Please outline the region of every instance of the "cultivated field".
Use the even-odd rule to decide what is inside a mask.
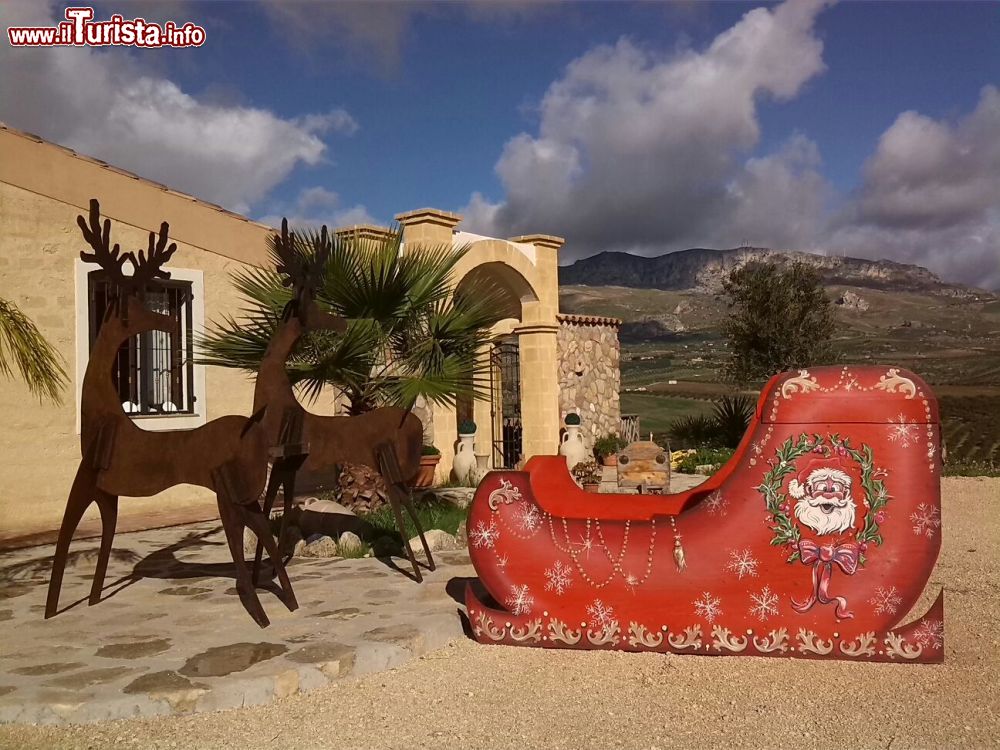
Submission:
[[[976,474],[1000,466],[1000,300],[987,296],[982,299],[858,288],[832,287],[829,291],[834,298],[849,290],[860,296],[868,308],[864,310],[836,306],[835,363],[900,366],[920,374],[931,384],[940,401],[949,470]],[[727,312],[721,296],[689,291],[573,286],[562,288],[560,302],[564,311],[622,318],[622,412],[640,414],[642,431],[662,436],[675,419],[712,410],[710,400],[732,390],[719,380],[727,350],[719,327]]]

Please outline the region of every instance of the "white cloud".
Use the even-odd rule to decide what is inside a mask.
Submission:
[[[523,133],[508,141],[495,168],[506,191],[503,203],[492,205],[477,197],[466,208],[471,229],[500,235],[538,231],[567,234],[567,255],[578,256],[609,248],[655,253],[705,242],[706,236],[735,245],[742,233],[753,232],[761,243],[782,243],[806,234],[806,228],[782,223],[791,210],[766,192],[763,179],[780,178],[782,195],[795,198],[796,209],[814,213],[824,199],[825,184],[815,170],[814,147],[799,135],[774,155],[745,162],[745,155],[760,141],[756,107],[761,98],[787,99],[795,96],[809,80],[823,71],[822,43],[813,32],[813,22],[825,3],[818,0],[792,0],[773,9],[755,8],[702,51],[684,50],[665,58],[622,38],[616,45],[596,47],[568,65],[564,75],[550,86],[541,103],[538,135]]]
[[[325,158],[326,146],[319,136],[328,132],[352,133],[358,124],[343,110],[286,119],[262,108],[205,103],[182,91],[174,82],[146,70],[136,57],[119,50],[97,50],[86,48],[26,49],[0,45],[0,120],[202,198],[244,214],[301,164],[316,165]],[[4,4],[6,25],[51,25],[54,17],[45,3],[17,0]]]
[[[990,288],[1000,288],[1000,91],[994,86],[984,87],[974,111],[954,122],[938,121],[912,111],[902,113],[880,138],[875,152],[864,165],[862,186],[847,207],[832,223],[826,242],[830,247],[865,257],[883,257],[923,265],[947,277]]]
[[[462,211],[469,230],[500,236],[537,232],[564,234],[568,241],[560,256],[564,262],[607,249],[651,255],[692,247],[730,247],[743,244],[882,258],[924,265],[948,279],[1000,289],[1000,90],[986,86],[974,111],[956,122],[937,121],[915,112],[904,112],[882,136],[862,173],[862,183],[855,195],[838,195],[822,174],[819,148],[804,134],[794,134],[772,153],[749,157],[761,139],[757,107],[762,98],[789,100],[825,68],[813,23],[825,4],[817,0],[789,0],[777,7],[753,9],[702,50],[683,49],[669,56],[658,55],[626,39],[592,49],[568,65],[562,76],[550,85],[538,108],[540,118],[537,134],[521,133],[508,141],[495,167],[506,194],[497,202],[475,193]]]
[[[324,225],[332,229],[360,224],[374,224],[378,223],[361,204],[342,208],[339,195],[320,186],[314,186],[302,189],[292,203],[275,203],[268,214],[257,220],[274,227],[280,226],[282,218],[287,218],[290,227],[295,229],[314,228]]]

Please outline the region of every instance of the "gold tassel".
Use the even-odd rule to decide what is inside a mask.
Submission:
[[[675,540],[674,557],[678,570],[682,571],[686,569],[687,565],[686,564],[685,555],[680,539]]]

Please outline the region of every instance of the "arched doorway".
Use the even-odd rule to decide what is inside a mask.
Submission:
[[[523,456],[523,429],[521,405],[520,349],[516,336],[507,336],[494,341],[490,354],[490,412],[492,428],[492,464],[494,468],[514,468]]]

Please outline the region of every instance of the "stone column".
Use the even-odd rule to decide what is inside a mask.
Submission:
[[[519,337],[521,388],[521,405],[523,432],[523,451],[525,459],[537,455],[550,455],[558,453],[559,429],[558,377],[557,360],[557,325],[522,325],[516,331]]]
[[[403,227],[403,242],[407,244],[415,244],[420,243],[433,245],[442,244],[451,244],[455,227],[460,223],[463,217],[457,214],[433,208],[422,208],[396,215],[395,219]]]
[[[422,208],[396,215],[394,219],[402,225],[403,245],[412,246],[420,244],[433,245],[452,244],[454,228],[463,220],[460,215],[433,208]],[[435,481],[444,481],[450,477],[454,458],[458,427],[455,409],[435,404],[430,405],[432,416],[431,434],[434,446],[441,450],[441,459],[436,468]]]

